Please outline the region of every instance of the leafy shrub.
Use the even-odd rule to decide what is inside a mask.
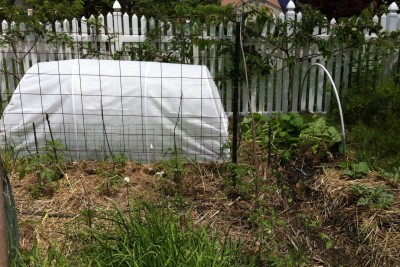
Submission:
[[[383,80],[383,75],[379,75],[379,69],[357,75],[359,79],[353,83],[351,88],[344,92],[342,99],[343,109],[347,132],[347,139],[350,149],[355,151],[358,159],[366,162],[374,169],[382,168],[389,171],[400,165],[400,157],[398,152],[400,149],[400,140],[398,137],[400,134],[400,84],[396,77]],[[333,117],[338,118],[337,110],[332,112]]]
[[[297,113],[291,113],[287,114],[282,114],[277,116],[273,119],[259,114],[254,114],[256,129],[257,142],[263,147],[268,147],[270,143],[272,149],[277,152],[278,156],[286,162],[296,157],[308,157],[322,160],[332,156],[332,152],[337,152],[339,149],[339,145],[342,139],[335,127],[327,125],[325,117],[316,117],[312,116],[308,117],[303,116]],[[242,123],[242,129],[243,137],[248,141],[252,140],[252,128],[251,118],[245,118]]]
[[[342,102],[343,102],[344,117],[347,125],[355,125],[358,123],[362,123],[368,126],[381,126],[400,127],[400,84],[391,79],[377,83],[368,80],[364,81],[360,81],[344,93]]]

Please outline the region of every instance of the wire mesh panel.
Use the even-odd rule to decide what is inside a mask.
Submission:
[[[222,148],[228,137],[228,124],[217,87],[207,67],[203,66],[149,62],[94,60],[85,60],[81,59],[49,62],[36,64],[25,74],[15,91],[1,121],[3,146],[10,146],[24,153],[34,153],[43,149],[48,149],[56,143],[62,145],[64,153],[73,159],[105,159],[122,154],[133,160],[137,160],[146,162],[160,160],[175,154],[203,162],[219,160],[223,155]]]

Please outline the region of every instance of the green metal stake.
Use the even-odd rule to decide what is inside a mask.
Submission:
[[[5,197],[4,192],[4,178],[6,177],[2,177],[4,172],[3,171],[3,166],[0,157],[0,267],[8,267],[8,241],[7,226],[7,222],[5,206],[4,197]]]
[[[240,10],[237,11],[236,25],[236,29],[235,48],[233,61],[235,73],[235,75],[233,78],[233,112],[232,143],[232,162],[235,166],[233,170],[232,177],[233,185],[236,185],[237,180],[237,176],[236,167],[237,161],[238,139],[238,134],[239,112],[238,108],[239,90],[239,77],[238,79],[240,68],[239,69],[240,59],[240,34],[242,15]]]

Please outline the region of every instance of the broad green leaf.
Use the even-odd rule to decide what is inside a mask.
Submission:
[[[293,118],[291,121],[290,119],[290,123],[294,126],[298,128],[300,128],[304,125],[304,121],[302,117],[297,117]]]

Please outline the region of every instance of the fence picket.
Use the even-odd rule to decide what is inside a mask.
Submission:
[[[308,85],[308,111],[311,112],[315,112],[315,99],[316,87],[318,68],[314,67],[309,70],[310,81]],[[311,45],[310,54],[314,55],[317,49],[316,45],[312,44],[314,45]],[[310,63],[309,67],[313,65],[311,64],[317,63],[317,57],[313,56]]]
[[[251,87],[250,92],[251,93],[250,100],[250,104],[251,110],[250,110],[252,113],[257,112],[257,77],[256,75],[252,75],[251,77],[250,86]]]
[[[284,64],[283,59],[283,52],[278,50],[276,60],[277,61],[276,68],[276,78],[275,97],[275,102],[274,111],[277,112],[281,112],[282,110],[282,90],[283,86],[282,82],[284,70],[283,68]]]
[[[305,47],[304,45],[302,56],[303,60],[302,63],[301,80],[300,78],[301,83],[300,92],[301,96],[300,97],[300,111],[305,111],[306,109],[307,92],[308,78],[309,78],[308,74],[306,73],[308,69],[308,63],[309,49],[310,45],[308,43]]]
[[[145,16],[143,15],[140,20],[140,34],[142,35],[146,35],[147,33],[147,21]]]
[[[130,28],[129,19],[129,15],[125,12],[123,16],[123,23],[122,21],[123,27],[123,34],[126,35],[130,35]]]
[[[272,114],[274,110],[273,102],[275,85],[274,80],[274,70],[271,70],[268,75],[267,88],[268,88],[267,99],[267,112],[268,114]]]
[[[233,89],[232,88],[232,81],[230,80],[229,79],[226,83],[226,100],[225,102],[226,112],[228,115],[232,115],[232,99],[233,101],[232,93]]]
[[[216,48],[214,43],[212,43],[210,47],[209,60],[209,69],[211,74],[215,77],[215,68],[216,52]],[[210,28],[210,35],[211,39],[214,39],[216,36],[216,29],[215,25],[211,25]]]
[[[242,110],[241,114],[245,116],[248,115],[249,111],[249,89],[251,89],[247,86],[246,82],[244,82],[241,84],[241,88],[239,89],[241,92],[242,97],[239,99],[239,103],[241,103],[241,108],[239,106],[239,110]],[[240,101],[241,99],[241,102]]]
[[[323,106],[324,88],[324,82],[325,72],[320,68],[318,68],[317,71],[318,71],[318,75],[317,77],[318,81],[317,83],[318,85],[316,89],[317,91],[317,96],[316,111],[317,113],[321,113],[323,110]],[[324,66],[325,66],[325,60],[323,57],[319,57],[318,62],[319,63]]]

